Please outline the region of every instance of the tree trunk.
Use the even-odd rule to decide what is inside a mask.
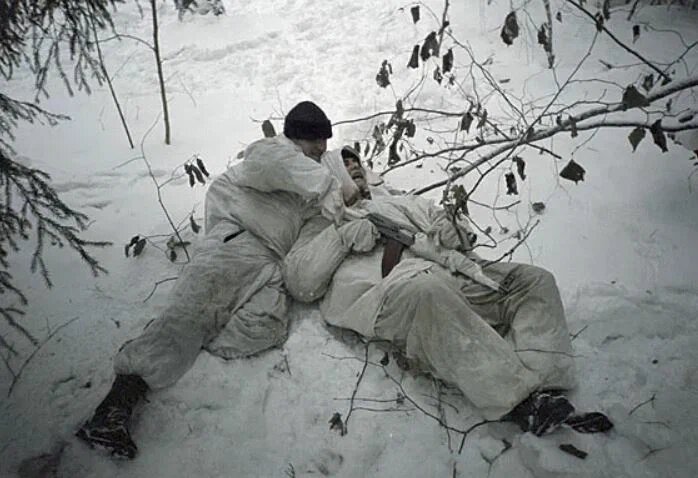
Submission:
[[[153,24],[153,37],[154,43],[153,45],[157,68],[163,112],[163,116],[165,128],[165,142],[168,146],[171,144],[170,137],[170,126],[167,100],[164,81],[159,47],[157,13],[156,4],[156,0],[150,0]]]

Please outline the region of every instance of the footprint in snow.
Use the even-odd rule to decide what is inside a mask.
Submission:
[[[313,473],[318,472],[323,476],[333,476],[338,473],[344,460],[343,455],[333,452],[332,450],[324,448],[319,451],[310,461],[310,465],[308,468],[308,473]]]

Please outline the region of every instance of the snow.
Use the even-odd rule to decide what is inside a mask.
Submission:
[[[353,411],[345,437],[328,427],[334,411],[345,415],[363,363],[364,347],[352,335],[326,327],[314,306],[293,306],[290,338],[284,347],[251,359],[226,362],[204,353],[175,387],[150,395],[133,428],[140,455],[132,462],[117,462],[88,449],[72,435],[103,397],[112,381],[111,356],[124,341],[138,333],[164,306],[171,282],[164,283],[145,301],[157,281],[176,275],[180,267],[150,244],[139,258],[124,258],[123,247],[133,235],[161,235],[162,248],[170,231],[141,155],[140,143],[161,184],[184,162],[199,153],[212,173],[222,172],[244,146],[261,135],[259,121],[271,117],[278,132],[283,114],[299,100],[313,99],[336,121],[393,108],[396,97],[414,85],[417,74],[404,68],[413,45],[421,41],[434,23],[424,8],[420,24],[412,25],[408,5],[401,1],[228,0],[225,17],[189,16],[179,23],[171,1],[160,5],[161,37],[171,109],[173,145],[164,146],[156,75],[150,50],[128,39],[104,43],[105,55],[137,145],[130,151],[107,89],[96,85],[92,94],[69,97],[55,80],[41,106],[73,118],[54,127],[27,124],[17,130],[16,147],[26,163],[48,170],[64,200],[91,216],[87,238],[115,243],[94,253],[110,274],[95,278],[75,256],[55,249],[46,254],[55,287],[47,290],[38,275],[27,272],[29,250],[14,258],[12,272],[31,300],[23,324],[41,339],[70,320],[30,361],[10,396],[2,398],[0,418],[0,476],[14,476],[43,454],[59,456],[56,477],[233,477],[322,476],[693,477],[698,469],[698,396],[698,185],[688,150],[672,145],[665,155],[647,138],[632,155],[625,128],[601,131],[587,143],[588,133],[553,140],[560,162],[528,153],[528,180],[519,186],[523,201],[514,214],[496,218],[514,227],[529,220],[531,201],[547,204],[540,225],[513,259],[547,267],[557,276],[574,340],[579,386],[569,397],[581,409],[607,412],[617,427],[607,435],[580,435],[565,429],[540,439],[499,423],[476,428],[458,454],[461,436],[447,431],[408,401],[392,412]],[[505,49],[498,35],[509,2],[451,2],[454,35],[469,42],[480,61],[492,56],[494,77],[510,79],[507,90],[542,97],[554,84],[542,50],[519,41]],[[396,378],[422,409],[437,417],[440,392],[447,424],[463,430],[480,419],[453,388],[440,388],[427,376],[401,371],[393,359],[385,370],[369,363],[355,405],[376,409],[386,404],[363,399],[391,399],[397,396]],[[592,25],[568,8],[555,26],[559,78],[566,79],[589,46]],[[597,48],[578,74],[580,78],[598,78],[630,84],[643,69],[605,69],[597,59],[620,65],[638,61],[600,35]],[[680,32],[688,44],[696,40],[697,10],[644,6],[634,21]],[[188,186],[182,178],[161,189],[168,210],[177,223],[194,210],[195,218],[202,219],[204,188]],[[658,63],[676,57],[682,43],[675,34],[645,29],[634,47]],[[409,190],[443,177],[436,163],[425,162],[422,168],[405,167],[385,176],[395,186]],[[150,21],[129,5],[116,12],[117,30],[149,40]],[[454,110],[465,107],[429,81],[419,92],[419,104]],[[367,136],[374,122],[337,126],[330,148]],[[584,183],[559,182],[556,175],[571,156],[588,170]],[[32,99],[30,75],[24,71],[6,86],[11,96]],[[384,58],[393,63],[392,89],[378,89],[374,78]],[[608,23],[626,41],[631,41],[631,25],[620,10]],[[574,90],[594,99],[608,86],[598,82]],[[584,461],[558,450],[566,442],[590,454]],[[490,212],[474,208],[473,215],[481,223],[497,226]],[[696,73],[696,52],[686,57],[681,74]],[[494,186],[483,191],[482,199],[507,200]],[[25,358],[31,346],[6,329]],[[372,344],[368,360],[376,364],[386,351]],[[0,390],[7,390],[12,377],[2,368]],[[696,103],[691,94],[684,94],[681,109]],[[441,3],[429,0],[427,4],[440,16]]]

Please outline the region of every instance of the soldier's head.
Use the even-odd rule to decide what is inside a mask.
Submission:
[[[305,155],[319,162],[320,158],[327,148],[327,139],[332,137],[332,128],[331,123],[324,112],[314,103],[310,101],[304,101],[299,103],[290,110],[286,116],[284,123],[284,135],[290,139],[301,148]]]
[[[358,187],[362,197],[366,199],[371,197],[366,176],[366,172],[361,163],[359,153],[350,146],[344,146],[341,151],[341,155],[347,172],[351,178]]]

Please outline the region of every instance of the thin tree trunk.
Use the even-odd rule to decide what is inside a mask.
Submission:
[[[163,111],[163,116],[165,127],[165,142],[167,145],[171,145],[170,136],[170,126],[168,108],[163,74],[159,48],[157,15],[156,0],[150,0],[153,24],[154,55],[155,54],[158,75]]]
[[[134,149],[134,145],[127,123],[119,102],[110,77],[105,66],[95,25],[93,20],[92,25],[92,29],[94,34],[96,47],[99,61],[102,72],[105,77],[122,124],[126,133],[129,144],[131,149]]]
[[[553,69],[555,57],[553,49],[553,23],[551,9],[550,0],[543,0],[544,5],[547,19],[548,33],[546,41],[545,50],[547,54],[548,62],[548,67]]]

